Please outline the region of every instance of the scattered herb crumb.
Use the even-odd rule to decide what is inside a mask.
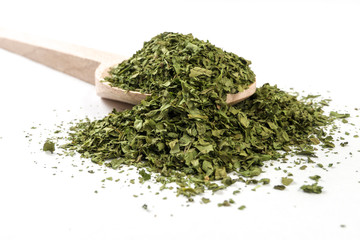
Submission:
[[[231,204],[228,200],[224,200],[222,203],[218,203],[218,207],[227,207],[231,206]]]
[[[301,186],[301,188],[304,192],[309,193],[313,193],[318,194],[322,193],[323,186],[322,188],[322,186],[318,186],[318,185],[319,184],[315,183],[311,185],[305,185]]]
[[[300,170],[305,170],[307,167],[307,165],[304,165],[300,167]]]
[[[317,175],[313,175],[315,176],[310,176],[309,178],[317,182],[318,182],[321,177],[322,176]]]
[[[290,185],[293,181],[293,179],[292,178],[282,177],[281,182],[282,184],[286,186]]]
[[[233,190],[233,195],[239,194],[240,192],[240,190],[235,190],[234,192]]]
[[[143,169],[139,171],[139,173],[141,176],[144,182],[145,181],[150,180],[151,179],[151,175],[147,173],[144,169]]]
[[[287,187],[286,186],[282,185],[276,185],[275,184],[274,189],[279,190],[283,190]]]
[[[50,151],[52,154],[55,150],[55,143],[48,139],[48,141],[47,139],[43,146],[43,151]]]
[[[241,210],[243,210],[247,207],[245,205],[241,205],[238,209]]]
[[[261,184],[266,185],[270,183],[270,179],[268,178],[263,178],[259,180],[259,183],[263,183]]]
[[[210,202],[210,199],[204,197],[201,199],[204,204],[206,204]]]

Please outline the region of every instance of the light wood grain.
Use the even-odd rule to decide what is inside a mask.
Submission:
[[[0,29],[0,47],[11,52],[18,54],[42,64],[87,82],[91,84],[95,84],[95,71],[101,62],[115,61],[120,62],[126,58],[115,54],[113,54],[84,47],[44,38],[23,33],[19,33],[4,29]]]
[[[128,103],[133,105],[137,105],[138,104],[148,96],[152,95],[150,94],[143,94],[139,92],[133,91],[129,91],[125,90],[115,87],[110,86],[109,82],[104,81],[104,78],[109,75],[108,74],[109,68],[114,66],[118,64],[118,62],[105,62],[107,63],[102,63],[97,69],[95,73],[95,77],[96,91],[97,95],[98,95],[104,98]]]
[[[242,92],[241,92],[234,94],[227,94],[227,96],[226,103],[230,105],[234,105],[248,98],[253,95],[256,91],[256,82],[254,82],[247,89]]]

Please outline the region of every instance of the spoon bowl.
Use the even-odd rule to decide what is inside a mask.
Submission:
[[[110,99],[135,105],[139,104],[143,100],[152,94],[142,93],[135,91],[129,91],[116,87],[111,86],[109,82],[105,81],[105,77],[109,76],[109,71],[111,67],[115,67],[118,63],[117,61],[115,64],[113,63],[100,64],[98,68],[96,69],[95,74],[95,86],[97,95],[103,98]],[[254,94],[256,90],[256,82],[253,82],[247,89],[242,92],[239,92],[235,94],[227,94],[226,104],[233,105],[242,101]]]
[[[104,80],[106,76],[109,76],[109,68],[116,66],[119,62],[114,63],[103,63],[99,65],[95,72],[95,87],[97,95],[103,98],[128,103],[134,105],[138,104],[147,97],[151,95],[151,94],[136,92],[138,91],[130,91],[122,89],[117,87],[113,87],[110,83]]]

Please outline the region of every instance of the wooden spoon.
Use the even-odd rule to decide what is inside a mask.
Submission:
[[[21,33],[17,33],[4,29],[0,29],[0,47],[9,51],[20,55],[72,76],[89,83],[95,85],[97,95],[103,98],[109,99],[136,105],[150,95],[134,91],[129,91],[110,86],[108,82],[104,81],[104,77],[108,76],[108,71],[110,67],[115,66],[125,60],[126,58],[122,56],[110,53],[79,46],[33,36]],[[256,83],[254,82],[245,91],[234,94],[228,94],[226,102],[231,105],[239,102],[251,96],[256,90]]]

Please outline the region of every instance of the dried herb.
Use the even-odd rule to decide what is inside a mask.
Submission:
[[[50,140],[46,140],[46,141],[43,146],[43,151],[50,151],[52,154],[55,150],[55,143]]]
[[[230,205],[235,203],[235,201],[231,199],[227,200],[225,200],[221,203],[218,203],[218,207],[227,207],[232,206]]]
[[[334,148],[333,138],[323,129],[337,118],[347,118],[347,114],[333,113],[328,116],[323,111],[324,104],[315,102],[313,96],[299,100],[297,97],[268,84],[261,86],[252,97],[234,106],[228,106],[225,101],[226,94],[241,91],[255,80],[255,76],[249,67],[250,61],[224,51],[207,42],[199,40],[190,35],[184,35],[172,33],[163,33],[144,43],[144,47],[131,58],[110,70],[110,77],[106,79],[114,85],[126,89],[152,93],[152,95],[131,109],[120,112],[114,110],[107,116],[100,120],[79,122],[71,129],[70,140],[64,147],[79,152],[83,158],[90,158],[93,162],[117,169],[124,164],[145,167],[149,172],[156,173],[155,180],[161,183],[177,182],[177,194],[186,196],[190,199],[208,189],[215,192],[225,188],[238,181],[243,181],[242,176],[249,178],[261,175],[264,161],[278,159],[292,153],[310,157],[315,155],[315,146],[325,148]],[[145,171],[140,170],[139,174],[145,179],[150,178]],[[229,173],[238,173],[238,178],[230,178]],[[276,189],[284,189],[285,185],[278,185]]]
[[[305,185],[301,186],[301,188],[304,192],[311,193],[315,193],[317,194],[322,193],[322,189],[323,187],[317,185],[317,183],[315,183],[311,185]]]
[[[241,210],[243,210],[247,207],[245,205],[241,205],[238,209]]]
[[[123,89],[151,93],[157,93],[163,90],[174,92],[178,92],[182,90],[182,82],[193,88],[200,90],[211,91],[211,88],[220,88],[229,93],[234,93],[243,91],[249,85],[255,81],[255,76],[248,66],[252,63],[232,53],[226,52],[208,42],[202,41],[194,37],[190,34],[186,35],[176,33],[166,32],[153,37],[150,41],[144,43],[143,48],[135,53],[131,58],[121,63],[117,66],[111,69],[109,73],[110,76],[105,78],[113,86],[119,87]]]
[[[274,189],[281,190],[285,190],[286,188],[286,186],[282,185],[276,185],[275,184]]]
[[[144,169],[141,169],[139,172],[139,173],[142,177],[143,180],[146,181],[151,179],[151,175],[147,173]]]
[[[305,165],[302,166],[298,169],[303,170],[304,170],[308,167]]]
[[[293,181],[293,179],[291,178],[284,177],[281,179],[281,183],[286,186],[290,185]]]
[[[263,185],[266,185],[270,183],[270,179],[268,178],[263,178],[259,180],[259,183],[263,183]]]
[[[204,204],[206,204],[210,202],[210,199],[202,197],[204,198],[201,199]]]
[[[315,176],[310,176],[309,178],[317,182],[318,182],[321,177],[322,176],[317,175],[313,175]]]

